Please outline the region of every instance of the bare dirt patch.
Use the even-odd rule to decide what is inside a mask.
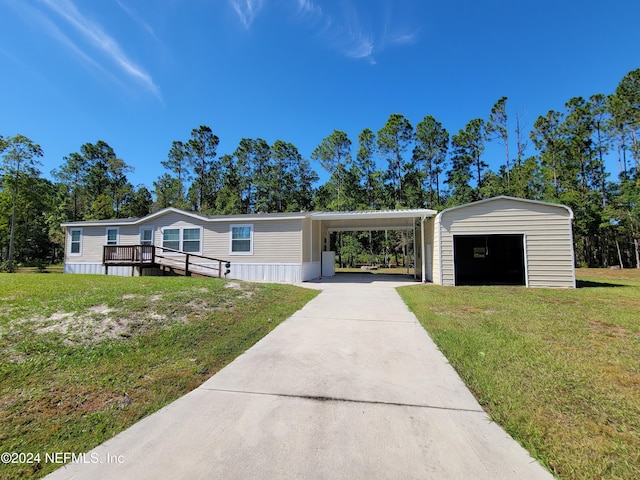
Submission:
[[[230,281],[224,285],[224,288],[229,289],[233,289],[242,292],[242,296],[246,298],[250,298],[254,293],[255,287],[250,284],[246,283],[242,283],[233,281]]]
[[[126,338],[145,331],[149,331],[158,328],[165,328],[183,320],[180,318],[172,319],[166,315],[153,310],[140,312],[132,312],[109,307],[105,303],[88,308],[85,312],[56,312],[48,317],[39,316],[25,320],[23,324],[30,324],[35,334],[56,334],[64,337],[63,342],[68,345],[77,345],[96,344],[108,339]]]
[[[195,288],[181,298],[169,298],[162,294],[146,295],[135,293],[123,293],[116,304],[99,303],[79,311],[56,311],[48,315],[38,315],[26,317],[0,329],[23,337],[32,334],[57,336],[66,346],[98,344],[103,341],[129,338],[138,334],[145,334],[155,330],[168,328],[175,324],[189,322],[221,310],[229,311],[235,308],[238,300],[252,297],[256,290],[256,286],[245,282],[232,281],[224,284],[224,288],[231,294],[222,295],[204,287]],[[22,359],[18,356],[9,358],[12,363],[19,363]]]
[[[609,324],[601,320],[593,318],[587,318],[587,320],[594,330],[598,332],[603,332],[608,335],[627,335],[631,333],[630,330],[620,326],[614,325]]]

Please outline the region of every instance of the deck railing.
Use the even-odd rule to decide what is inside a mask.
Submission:
[[[103,251],[103,264],[107,265],[124,265],[155,264],[155,246],[151,245],[129,245],[125,246],[117,245],[105,245]]]
[[[103,251],[103,263],[106,267],[113,266],[141,266],[167,268],[182,271],[187,276],[194,274],[222,277],[230,273],[230,262],[223,260],[183,251],[151,245],[132,245],[128,246],[112,245],[106,245]]]

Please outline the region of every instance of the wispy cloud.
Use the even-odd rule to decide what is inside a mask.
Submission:
[[[358,59],[366,59],[371,65],[375,65],[374,51],[377,46],[377,41],[372,24],[370,15],[357,9],[353,2],[347,1],[343,4],[342,11],[343,12],[341,21],[336,24],[337,47],[348,57]]]
[[[313,0],[295,0],[298,16],[306,20],[313,18],[315,24],[320,22],[322,26],[318,33],[330,46],[349,58],[365,60],[372,65],[376,65],[376,54],[380,53],[392,46],[408,45],[414,43],[417,39],[417,31],[409,31],[402,24],[411,22],[407,15],[399,9],[395,0],[368,0],[359,2],[352,0],[342,0],[334,5],[333,11],[326,6],[322,8]],[[393,34],[388,33],[393,30]]]
[[[50,9],[54,11],[96,48],[104,54],[126,74],[161,99],[160,89],[154,82],[150,74],[133,62],[125,53],[115,39],[105,32],[101,26],[82,15],[71,0],[42,0]],[[97,60],[66,35],[62,31],[58,26],[51,24],[48,32],[66,46],[84,61],[90,63],[99,68],[104,69]]]
[[[314,3],[313,1],[309,0],[295,0],[298,7],[298,13],[306,15],[313,15],[322,16],[322,8]]]
[[[371,39],[364,37],[358,37],[349,45],[345,45],[344,52],[347,57],[358,59],[362,58],[367,60],[370,64],[375,65],[376,61],[373,55],[375,44]]]
[[[364,59],[372,65],[376,64],[375,54],[380,53],[390,47],[412,44],[417,40],[417,31],[411,31],[402,26],[403,22],[410,23],[407,14],[398,7],[397,0],[341,0],[333,2],[323,2],[321,6],[317,0],[290,0],[283,5],[293,10],[297,20],[304,23],[311,32],[315,32],[327,45],[349,58]],[[267,2],[272,0],[228,0],[244,26],[248,30]]]
[[[153,28],[131,7],[120,0],[116,0],[116,2],[121,9],[135,22],[154,39],[159,42],[160,41],[155,32]]]
[[[411,44],[415,42],[417,38],[417,32],[414,32],[410,33],[406,33],[400,34],[390,39],[391,44],[396,44],[400,45],[405,44]]]
[[[233,9],[234,9],[240,19],[241,22],[246,29],[250,28],[256,16],[263,6],[264,0],[229,0]]]
[[[59,27],[49,16],[44,14],[41,10],[32,5],[27,2],[21,2],[13,5],[16,12],[30,22],[35,22],[40,30],[51,37],[70,51],[78,60],[89,68],[94,70],[99,73],[100,78],[106,79],[111,82],[123,86],[121,82],[114,76],[112,72],[105,68],[93,58],[84,51],[64,32]],[[27,66],[21,62],[20,63],[23,67]]]

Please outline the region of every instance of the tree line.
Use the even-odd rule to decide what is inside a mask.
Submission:
[[[485,117],[473,119],[453,135],[431,114],[414,125],[400,113],[393,113],[379,130],[364,128],[353,142],[345,132],[336,129],[320,141],[307,160],[293,144],[279,139],[271,145],[261,138],[243,138],[233,152],[218,155],[219,138],[206,124],[193,129],[188,138],[173,141],[165,159],[159,161],[165,171],[153,182],[151,191],[145,185],[132,186],[126,175],[133,170],[106,142],[87,143],[63,158],[60,166],[51,172],[51,180],[42,177],[38,167],[43,153],[40,146],[25,136],[0,137],[0,153],[3,159],[0,180],[0,258],[7,269],[16,262],[29,263],[60,260],[63,240],[60,224],[65,221],[139,217],[169,206],[210,215],[311,210],[346,210],[403,208],[424,208],[441,209],[501,194],[568,205],[575,212],[574,237],[577,265],[640,267],[640,68],[624,75],[613,93],[570,98],[561,112],[552,110],[536,119],[530,132],[523,131],[521,114],[509,115],[506,96],[499,99]],[[402,238],[366,234],[347,234],[335,247],[349,259],[404,249]],[[484,149],[492,142],[504,150],[504,158],[497,171],[489,168]],[[328,180],[320,186],[311,161],[327,172]],[[613,156],[618,162],[618,172],[607,172],[605,161]],[[526,155],[532,145],[535,154]]]

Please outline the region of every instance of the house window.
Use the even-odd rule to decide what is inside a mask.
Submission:
[[[163,247],[175,250],[180,250],[180,229],[163,229]]]
[[[253,225],[249,224],[239,225],[230,225],[231,233],[231,237],[230,254],[243,255],[253,255]]]
[[[191,228],[177,228],[163,229],[163,247],[166,248],[189,253],[201,253],[201,247],[202,227],[193,227]]]
[[[153,243],[153,228],[151,227],[146,227],[141,229],[140,234],[140,244],[143,245],[152,245]]]
[[[117,245],[118,241],[118,228],[107,228],[106,231],[107,245]]]
[[[70,255],[81,255],[81,247],[82,233],[82,229],[71,229],[70,232]]]
[[[200,253],[200,228],[185,228],[182,233],[183,241],[182,249],[186,252],[193,253]]]

